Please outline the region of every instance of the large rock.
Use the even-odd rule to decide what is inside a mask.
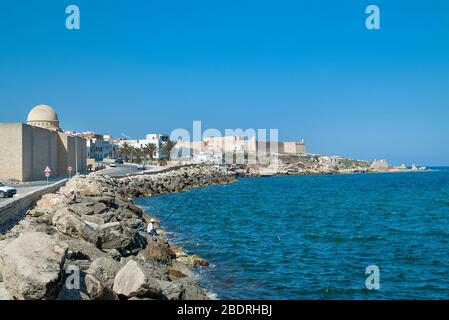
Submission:
[[[107,206],[103,203],[99,202],[95,204],[94,204],[92,208],[94,212],[94,214],[98,215],[103,213],[107,211],[108,210]]]
[[[12,296],[17,299],[52,299],[56,298],[61,287],[63,277],[62,270],[67,250],[67,246],[58,242],[51,237],[45,234],[36,232],[29,232],[21,235],[16,239],[12,241],[2,250],[2,254],[0,258],[0,265],[3,275],[5,287]]]
[[[91,265],[87,271],[87,273],[93,276],[102,282],[102,283],[111,288],[113,287],[115,277],[120,270],[122,266],[116,261],[111,258],[104,257],[95,260]]]
[[[119,271],[115,278],[113,289],[116,294],[129,298],[142,296],[147,297],[161,297],[162,289],[158,281],[148,275],[147,270],[135,261],[131,260]]]
[[[67,198],[63,195],[57,194],[46,194],[42,196],[42,197],[37,203],[37,208],[38,208],[42,210],[46,210],[53,213],[62,208],[66,206],[67,202]]]
[[[113,292],[114,291],[107,286],[106,286],[99,280],[93,276],[89,274],[87,274],[85,278],[85,281],[88,295],[89,295],[92,300],[119,300],[118,296]]]
[[[145,255],[153,259],[158,262],[169,264],[171,263],[173,259],[176,259],[176,254],[170,249],[170,245],[164,242],[156,241],[151,238],[147,238],[148,242],[146,248],[139,253],[139,255],[144,257]]]
[[[94,214],[93,203],[88,202],[84,202],[82,203],[76,203],[69,206],[68,205],[68,210],[74,213],[75,213],[79,216],[84,215],[92,215]]]
[[[81,218],[64,208],[57,211],[53,217],[52,222],[53,226],[55,226],[58,231],[62,233],[70,236],[77,239],[82,239],[86,241],[96,245],[97,247],[101,247],[101,240],[96,231],[81,219]]]
[[[108,253],[104,252],[96,247],[94,244],[84,241],[82,241],[60,233],[54,235],[55,240],[59,242],[64,243],[67,247],[68,245],[67,258],[71,260],[88,260],[92,262],[100,258],[109,258]]]
[[[85,197],[98,197],[102,196],[102,189],[100,185],[93,180],[89,180],[82,176],[78,176],[73,178],[67,183],[65,187],[61,188],[61,192],[68,193],[70,189],[75,189],[78,196]],[[96,176],[95,179],[99,179]]]
[[[128,235],[123,232],[121,224],[118,222],[114,222],[103,224],[97,224],[90,222],[85,222],[93,229],[94,229],[101,239],[102,249],[108,250],[109,249],[115,249],[122,250],[127,247],[132,243],[132,235]]]
[[[13,300],[12,296],[9,294],[5,287],[3,282],[0,282],[0,301],[7,300]]]
[[[182,256],[177,258],[177,262],[178,261],[192,268],[195,268],[209,266],[209,262],[205,259],[202,258],[196,255],[193,255],[189,256]]]
[[[97,215],[81,215],[80,217],[82,221],[94,223],[100,225],[105,223],[104,219],[101,217]]]
[[[187,278],[184,278],[177,281],[177,283],[181,285],[182,289],[182,300],[209,300],[209,298],[206,290],[200,287],[196,282],[191,279]]]
[[[172,282],[164,281],[159,281],[162,288],[162,293],[164,297],[168,300],[207,300],[209,299],[206,291],[200,287],[196,282],[188,278],[184,278]]]

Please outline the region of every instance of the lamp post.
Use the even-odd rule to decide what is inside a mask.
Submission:
[[[76,157],[75,162],[75,176],[78,172],[78,150],[77,141],[77,137],[75,134],[75,159]]]

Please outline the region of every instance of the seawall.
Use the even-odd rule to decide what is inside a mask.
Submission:
[[[53,193],[66,184],[68,180],[66,179],[55,183],[33,192],[26,194],[18,196],[15,198],[8,200],[4,203],[0,204],[0,226],[5,226],[6,225],[13,223],[23,218],[27,211],[35,206],[37,201],[45,194],[49,193]],[[0,227],[0,232],[2,228]]]

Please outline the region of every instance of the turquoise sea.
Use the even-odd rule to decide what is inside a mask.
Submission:
[[[135,200],[161,219],[164,227],[173,232],[171,241],[209,260],[213,266],[199,270],[201,282],[220,299],[449,299],[449,168],[433,168],[432,172],[278,177],[262,178],[243,178],[233,184],[206,187],[175,194],[161,195]],[[366,290],[366,268],[371,265],[378,266],[380,271],[380,290]]]

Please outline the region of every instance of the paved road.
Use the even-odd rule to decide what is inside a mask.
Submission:
[[[41,189],[47,186],[47,182],[46,180],[44,181],[36,181],[28,183],[16,184],[9,184],[5,182],[6,185],[13,187],[17,189],[17,194],[13,197],[18,197],[18,196],[30,193]],[[49,184],[53,184],[64,179],[65,178],[51,178],[53,179],[49,180]],[[0,204],[2,204],[5,202],[13,200],[15,198],[0,198]]]
[[[109,167],[109,166],[106,162],[107,169],[101,171],[100,173],[109,176],[113,177],[122,176],[126,176],[127,174],[141,172],[155,172],[163,170],[167,168],[169,167],[167,166],[146,166],[146,170],[145,171],[141,170],[137,170],[137,166],[136,165],[124,164],[117,164],[117,167],[113,168]]]

